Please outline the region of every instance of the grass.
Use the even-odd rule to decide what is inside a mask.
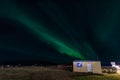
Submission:
[[[120,80],[120,76],[117,74],[114,75],[110,74],[106,74],[103,76],[94,75],[82,76],[77,77],[73,78],[76,80]]]
[[[72,72],[64,70],[58,69],[54,67],[36,67],[32,66],[34,67],[21,67],[11,68],[13,67],[7,68],[0,68],[0,80],[120,80],[120,78],[119,74],[108,74],[100,75],[94,74],[93,76],[93,74],[77,73]]]

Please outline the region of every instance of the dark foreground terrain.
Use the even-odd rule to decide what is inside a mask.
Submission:
[[[101,75],[95,74],[76,73],[61,69],[59,69],[55,67],[38,67],[33,66],[29,67],[12,67],[4,68],[0,68],[0,80],[120,80],[120,75],[118,74],[105,74]]]

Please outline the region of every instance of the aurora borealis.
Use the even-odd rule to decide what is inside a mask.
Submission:
[[[5,1],[0,1],[0,61],[1,63],[10,62],[21,62],[19,61],[27,62],[31,62],[31,63],[35,61],[39,63],[41,62],[60,63],[69,63],[73,60],[79,59],[84,60],[100,60],[104,63],[106,63],[110,61],[119,61],[120,56],[119,51],[120,38],[119,37],[120,32],[119,32],[120,4],[119,0],[103,0],[99,1],[95,0],[86,0],[77,2],[71,1],[73,2],[61,2],[61,3],[49,1],[47,2],[42,2],[38,0],[3,0]]]

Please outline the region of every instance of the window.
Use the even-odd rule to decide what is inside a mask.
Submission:
[[[77,65],[77,67],[82,68],[80,67],[84,67],[83,66],[82,62],[78,62]]]

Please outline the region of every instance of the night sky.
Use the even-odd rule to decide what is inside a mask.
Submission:
[[[0,64],[9,63],[32,63],[37,63],[41,64],[42,63],[46,63],[63,64],[72,63],[73,60],[101,60],[103,65],[104,64],[109,64],[111,60],[112,61],[120,61],[120,21],[120,1],[118,0],[79,0],[79,2],[75,1],[53,2],[51,1],[43,2],[39,0],[0,0]]]

